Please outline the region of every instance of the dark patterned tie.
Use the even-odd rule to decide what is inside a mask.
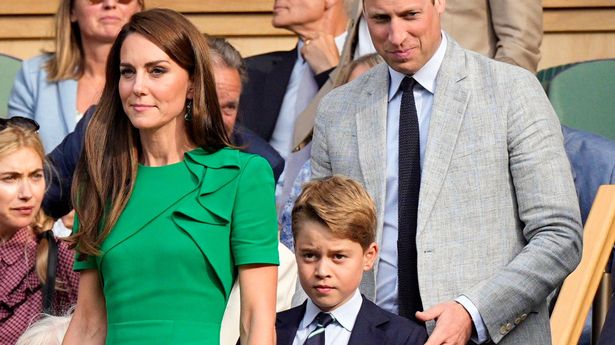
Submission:
[[[317,326],[308,336],[304,344],[305,345],[325,345],[325,328],[335,320],[329,313],[320,312],[315,319],[317,322]]]
[[[403,92],[400,109],[399,132],[399,146],[398,205],[398,288],[399,314],[410,319],[415,319],[415,312],[423,309],[419,291],[417,271],[417,251],[416,244],[417,214],[421,176],[420,161],[420,150],[419,127],[413,92],[415,80],[409,77],[405,77],[400,87]]]

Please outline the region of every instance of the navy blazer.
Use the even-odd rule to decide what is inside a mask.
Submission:
[[[55,170],[48,179],[47,183],[48,189],[42,204],[44,211],[53,218],[59,218],[68,213],[72,209],[71,194],[72,177],[82,150],[87,126],[95,110],[95,106],[91,106],[86,112],[83,117],[77,124],[74,131],[68,134],[64,139],[47,157],[51,165]],[[273,171],[276,183],[284,167],[284,159],[265,141],[250,131],[242,128],[236,124],[231,140],[244,152],[258,154],[267,160]]]
[[[386,311],[382,309],[363,296],[363,301],[356,320],[348,344],[349,345],[422,345],[427,341],[427,333],[425,328],[410,320]],[[276,321],[277,345],[292,345],[299,325],[305,313],[307,301],[302,304],[294,308],[278,313]]]
[[[297,46],[293,50],[272,52],[253,56],[245,59],[247,69],[248,79],[243,88],[239,108],[239,121],[246,127],[268,142],[273,133],[290,78],[298,55]],[[327,81],[332,70],[330,69],[315,76],[315,80],[319,89]]]

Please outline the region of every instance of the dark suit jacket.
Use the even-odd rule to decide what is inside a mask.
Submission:
[[[240,100],[239,113],[239,120],[244,126],[253,131],[266,141],[270,140],[275,126],[298,53],[296,47],[291,51],[277,51],[245,58],[247,69],[248,79],[244,86]],[[327,80],[332,69],[314,76],[319,89]]]
[[[347,345],[423,345],[427,339],[427,333],[425,328],[403,317],[385,311],[367,299],[363,295],[363,302],[358,314],[354,327]],[[276,321],[277,345],[292,345],[295,336],[299,325],[304,316],[307,302],[301,305],[283,312],[278,313]]]
[[[615,300],[613,303],[612,301],[603,326],[597,345],[615,345]]]
[[[241,151],[260,155],[268,161],[273,171],[276,183],[284,168],[285,162],[283,158],[279,154],[271,145],[252,131],[240,124],[236,123],[232,138],[233,144],[239,147]]]
[[[64,139],[47,157],[54,170],[47,182],[48,188],[42,206],[45,212],[52,217],[58,218],[68,213],[72,209],[71,194],[71,188],[73,176],[83,145],[87,126],[95,110],[95,106],[91,106],[86,112],[83,117],[77,124],[74,131],[68,134]],[[284,167],[284,159],[269,144],[252,132],[236,124],[232,139],[235,145],[239,146],[241,151],[260,155],[268,161],[273,171],[276,183]]]

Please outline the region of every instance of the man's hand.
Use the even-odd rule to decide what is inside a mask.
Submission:
[[[425,345],[466,345],[471,337],[473,326],[471,317],[462,305],[454,301],[451,301],[439,304],[423,312],[418,312],[415,314],[418,319],[424,322],[432,320],[436,320],[436,327]]]
[[[301,50],[301,54],[315,74],[319,74],[332,68],[338,65],[339,61],[339,53],[335,43],[335,39],[331,34],[319,33],[311,33],[303,36],[304,45]]]

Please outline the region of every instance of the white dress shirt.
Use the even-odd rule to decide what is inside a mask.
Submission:
[[[325,328],[325,345],[347,345],[357,317],[363,301],[363,300],[358,288],[349,300],[329,313],[334,317],[334,321]],[[317,306],[308,298],[304,316],[298,327],[293,343],[293,345],[303,345],[309,335],[317,326],[315,320],[316,316],[321,312],[320,308]]]
[[[376,50],[373,44],[365,18],[361,15],[359,19],[358,42],[356,49],[354,53],[354,59],[369,54],[376,53]]]
[[[386,188],[383,231],[380,256],[377,264],[376,291],[376,304],[388,311],[399,314],[398,300],[398,283],[397,250],[398,228],[398,176],[399,136],[399,121],[402,92],[399,87],[405,75],[396,71],[389,67],[390,81],[389,85],[386,136],[387,148],[386,171]],[[424,159],[437,75],[445,55],[447,43],[446,35],[442,33],[442,40],[436,52],[424,66],[412,76],[417,83],[413,90],[419,125],[420,155],[420,164],[422,170]],[[486,327],[476,307],[464,296],[458,296],[457,302],[461,303],[471,315],[477,331],[479,343],[487,339]]]
[[[309,65],[301,54],[301,49],[305,43],[299,39],[297,50],[297,59],[294,65],[284,97],[273,133],[269,143],[285,160],[292,150],[292,143],[293,139],[295,122],[298,115],[303,111],[319,90],[314,74]],[[339,53],[342,51],[347,34],[346,32],[334,39]]]

